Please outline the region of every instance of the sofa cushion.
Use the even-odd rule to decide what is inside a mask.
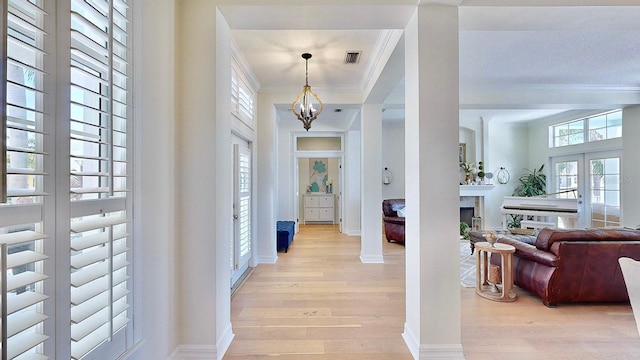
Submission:
[[[535,244],[537,249],[548,251],[555,242],[566,241],[635,241],[640,240],[640,232],[634,229],[624,228],[599,228],[577,229],[557,229],[543,228],[539,233]]]

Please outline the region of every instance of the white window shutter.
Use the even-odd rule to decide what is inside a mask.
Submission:
[[[3,359],[25,358],[36,359],[48,359],[42,353],[42,344],[49,337],[42,333],[43,324],[48,317],[43,311],[43,303],[49,297],[44,292],[44,282],[48,277],[43,271],[43,263],[48,258],[43,252],[43,243],[48,237],[42,233],[43,223],[43,203],[45,174],[43,163],[50,158],[43,150],[48,137],[44,129],[44,80],[46,76],[43,67],[45,61],[44,42],[47,36],[44,30],[44,13],[41,1],[2,0],[1,8],[0,33],[4,39],[2,49],[3,68],[1,80],[2,92],[1,156],[3,160],[0,172],[0,186],[3,190],[0,199],[0,281],[5,291],[1,293],[2,323],[6,324],[6,332],[1,335],[1,355]]]
[[[131,152],[131,127],[130,65],[129,8],[124,0],[98,1],[71,0],[71,57],[70,150],[71,166],[70,179],[71,221],[70,225],[71,305],[71,355],[74,360],[84,357],[129,324],[129,273],[130,240],[127,227],[131,219],[129,179]]]

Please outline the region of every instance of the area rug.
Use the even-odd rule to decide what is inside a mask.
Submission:
[[[470,249],[470,245],[469,241],[462,240],[460,243],[460,280],[461,286],[466,287],[476,287],[476,257],[475,252],[472,256]]]

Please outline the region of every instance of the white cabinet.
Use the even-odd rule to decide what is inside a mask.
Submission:
[[[329,222],[334,223],[334,197],[332,194],[328,195],[322,194],[323,195],[306,194],[304,197],[304,222],[312,222],[316,221],[321,222]]]

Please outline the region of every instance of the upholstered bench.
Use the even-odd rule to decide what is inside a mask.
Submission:
[[[295,230],[295,221],[277,221],[276,225],[277,229],[277,252],[284,248],[285,252],[288,252],[288,247],[292,244]]]

